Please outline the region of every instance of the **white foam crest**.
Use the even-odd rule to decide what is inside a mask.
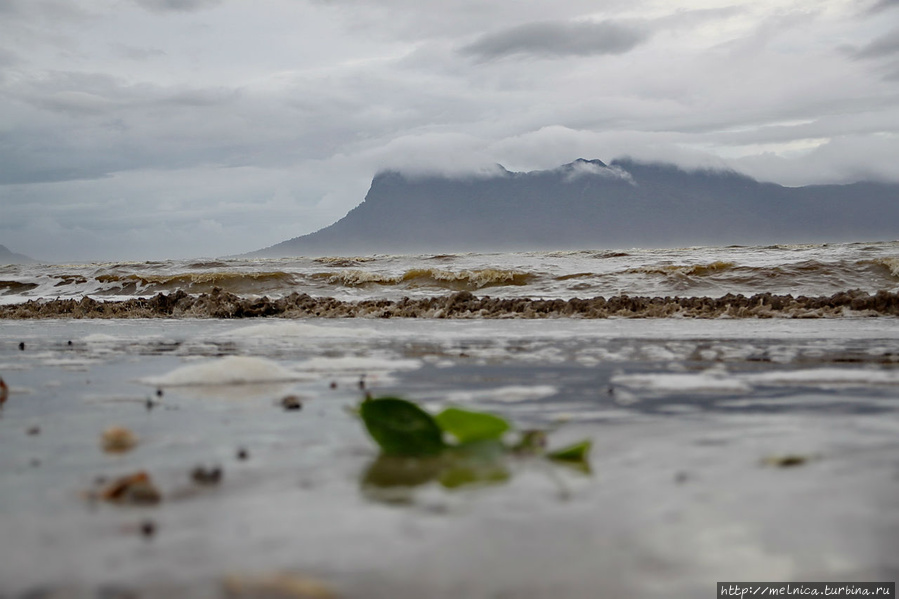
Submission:
[[[740,393],[749,391],[751,387],[745,382],[730,375],[725,371],[715,369],[694,374],[647,373],[624,375],[625,374],[614,375],[611,379],[612,385],[619,385],[635,390],[654,392],[693,393]]]
[[[862,387],[899,385],[899,372],[887,370],[826,368],[771,372],[746,375],[741,378],[754,384],[761,385],[795,385],[819,387]]]
[[[712,369],[699,373],[682,374],[678,373],[658,373],[616,374],[611,379],[611,383],[635,391],[656,393],[744,393],[760,386],[801,386],[827,389],[836,388],[857,387],[861,388],[899,385],[899,372],[886,370],[860,369],[820,368],[786,371],[778,371],[750,374],[731,374],[721,369]]]
[[[249,339],[281,339],[304,338],[341,337],[371,337],[378,334],[375,330],[363,327],[341,328],[286,321],[277,323],[268,323],[243,327],[221,334],[221,336]]]
[[[162,376],[142,378],[140,382],[151,385],[163,387],[170,386],[220,385],[281,382],[300,380],[302,376],[283,367],[274,361],[262,358],[242,356],[230,356],[201,363],[180,367]]]
[[[874,261],[877,262],[889,269],[890,272],[893,277],[899,277],[899,258],[891,257],[893,258],[881,258]]]
[[[83,341],[90,344],[95,344],[112,343],[120,341],[120,338],[111,335],[99,333],[93,333],[95,334],[90,334],[84,337]]]
[[[309,359],[299,364],[297,368],[306,372],[324,373],[359,374],[367,374],[375,372],[391,372],[405,370],[416,370],[422,366],[422,361],[415,359],[397,359],[370,357],[343,356],[345,357],[318,357]]]
[[[452,392],[447,395],[447,400],[451,402],[458,402],[463,403],[483,401],[515,403],[540,399],[555,395],[559,390],[554,386],[549,385],[521,386],[514,385],[485,390],[465,391]]]

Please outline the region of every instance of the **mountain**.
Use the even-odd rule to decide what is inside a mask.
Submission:
[[[0,244],[0,265],[34,263],[38,261],[24,255],[15,253],[4,246]]]
[[[552,170],[515,173],[499,167],[495,176],[408,176],[389,170],[375,176],[365,200],[336,223],[311,234],[289,240],[249,255],[262,256],[522,250],[828,242],[899,238],[899,185],[873,182],[793,188],[758,181],[730,170],[683,170],[671,164],[643,163],[627,159],[610,162],[580,159]]]

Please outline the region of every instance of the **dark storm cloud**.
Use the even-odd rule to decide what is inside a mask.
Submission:
[[[650,33],[637,27],[609,21],[599,22],[579,22],[545,21],[530,23],[483,35],[473,43],[462,48],[461,53],[483,60],[489,60],[514,55],[522,55],[538,57],[555,57],[612,54],[624,54],[648,39]]]
[[[220,4],[222,0],[135,0],[136,3],[146,9],[155,12],[166,12],[170,11],[183,12],[195,11]]]
[[[854,58],[860,59],[877,58],[899,53],[899,29],[894,29],[888,33],[875,39],[868,44],[860,48],[854,50],[851,54]]]

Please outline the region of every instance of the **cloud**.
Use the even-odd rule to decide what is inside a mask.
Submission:
[[[626,53],[649,38],[649,33],[638,26],[610,21],[544,21],[529,23],[483,35],[474,42],[462,48],[461,53],[484,61],[515,55],[548,58]]]
[[[150,11],[160,13],[173,11],[178,12],[190,12],[213,7],[222,3],[222,0],[133,0],[140,6]]]
[[[110,49],[116,54],[130,60],[139,61],[146,61],[151,59],[162,58],[166,56],[165,52],[157,48],[131,46],[131,45],[120,43],[114,43],[109,45]]]
[[[623,180],[633,185],[635,184],[632,176],[628,171],[617,165],[610,166],[583,159],[579,159],[563,167],[567,169],[564,178],[565,182],[572,182],[586,176],[599,176],[605,178]]]
[[[789,159],[770,153],[762,153],[731,161],[733,166],[740,171],[760,179],[792,186],[866,180],[885,181],[899,183],[899,176],[894,167],[894,156],[899,155],[899,135],[870,134],[866,135],[848,135],[833,139],[802,155]]]
[[[868,9],[870,13],[878,13],[888,9],[895,8],[899,7],[899,0],[879,0],[872,6]]]
[[[899,29],[894,29],[888,33],[875,39],[866,45],[851,52],[852,56],[857,59],[862,59],[879,58],[899,53]]]

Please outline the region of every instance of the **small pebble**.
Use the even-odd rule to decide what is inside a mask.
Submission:
[[[115,426],[110,428],[103,432],[101,439],[101,446],[103,451],[111,453],[123,453],[129,451],[135,447],[138,441],[136,436],[127,428]]]
[[[162,495],[155,486],[147,473],[143,471],[137,472],[117,479],[107,485],[100,494],[98,498],[115,503],[137,505],[151,505],[158,504],[162,499]]]
[[[197,466],[192,470],[191,475],[192,480],[196,483],[204,485],[216,485],[221,481],[222,475],[222,471],[220,467],[216,467],[208,469],[202,466]]]
[[[21,350],[24,351],[25,349],[25,344],[24,342],[20,342],[18,346],[20,351]]]
[[[330,384],[330,389],[336,389],[338,388],[338,384],[336,381],[332,381]]]
[[[236,456],[238,460],[246,460],[249,458],[249,454],[247,450],[243,448],[239,448],[237,452]]]
[[[141,523],[140,530],[142,535],[146,538],[151,538],[155,535],[157,528],[156,523],[152,520],[145,520]]]
[[[156,392],[156,396],[158,397],[162,397],[163,395],[163,391],[161,388],[157,388]]]
[[[33,436],[39,435],[41,431],[40,427],[38,426],[32,426],[27,429],[27,434]]]
[[[281,406],[286,410],[300,410],[302,407],[302,403],[299,397],[294,395],[290,395],[285,397],[281,401]]]
[[[72,346],[73,344],[73,343],[70,339],[67,343],[68,346]]]

